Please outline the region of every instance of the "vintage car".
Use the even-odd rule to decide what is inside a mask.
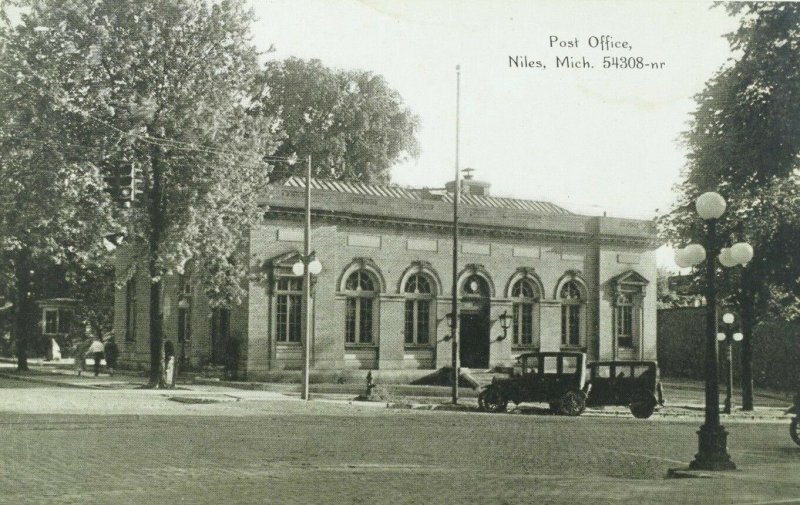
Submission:
[[[509,401],[518,404],[524,402],[547,402],[552,411],[566,415],[575,416],[580,415],[585,407],[586,396],[584,389],[586,374],[586,355],[581,352],[534,352],[520,355],[517,359],[518,364],[508,378],[496,378],[479,394],[478,399],[481,410],[495,412],[501,412],[506,409]]]
[[[663,405],[663,399],[657,363],[653,361],[599,361],[588,364],[587,406],[625,405],[629,407],[635,418],[647,418],[652,415],[657,405]]]

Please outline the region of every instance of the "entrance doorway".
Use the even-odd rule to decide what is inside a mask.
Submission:
[[[472,275],[465,280],[461,291],[460,316],[459,322],[460,354],[461,365],[468,368],[487,368],[489,364],[490,339],[489,334],[490,327],[489,320],[489,308],[490,292],[489,287],[485,279],[478,275]]]
[[[476,313],[462,313],[460,320],[460,355],[461,365],[468,368],[487,368],[489,364],[489,342],[488,319],[486,311],[481,311]]]

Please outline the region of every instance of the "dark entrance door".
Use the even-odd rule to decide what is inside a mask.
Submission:
[[[461,366],[469,368],[487,368],[489,364],[489,334],[487,311],[482,310],[474,313],[462,313],[460,320],[460,354]]]

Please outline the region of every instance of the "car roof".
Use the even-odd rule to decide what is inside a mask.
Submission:
[[[576,357],[581,357],[586,355],[582,352],[572,351],[567,352],[531,352],[520,354],[517,358],[529,357],[534,356],[553,356]]]
[[[653,365],[657,367],[658,365],[656,361],[648,360],[609,360],[607,361],[596,361],[588,363],[587,366],[606,366],[610,365],[621,366],[632,366]]]

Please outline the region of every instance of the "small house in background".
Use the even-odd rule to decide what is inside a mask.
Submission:
[[[57,359],[53,352],[52,340],[54,340],[62,351],[72,346],[72,333],[83,330],[77,327],[75,315],[79,305],[79,301],[72,298],[50,298],[37,301],[41,316],[39,327],[41,331],[42,341],[40,351],[44,350],[44,354],[47,359]]]
[[[652,221],[578,215],[549,202],[491,196],[489,184],[466,177],[462,184],[456,289],[459,299],[461,366],[478,369],[512,364],[517,355],[532,351],[583,351],[593,360],[656,359],[656,235]],[[312,179],[312,247],[322,268],[313,278],[311,373],[357,370],[402,370],[408,375],[427,373],[451,363],[451,328],[453,183],[444,191]],[[262,198],[266,209],[262,222],[250,230],[248,249],[250,276],[245,280],[248,296],[240,306],[212,309],[192,275],[167,277],[163,293],[163,335],[174,343],[181,360],[198,367],[210,364],[236,368],[249,379],[260,379],[302,368],[302,278],[292,270],[303,249],[305,180],[292,177],[282,185],[272,185]],[[123,363],[147,367],[149,362],[149,281],[141,255],[128,246],[117,249],[117,290],[115,300],[115,327]]]

